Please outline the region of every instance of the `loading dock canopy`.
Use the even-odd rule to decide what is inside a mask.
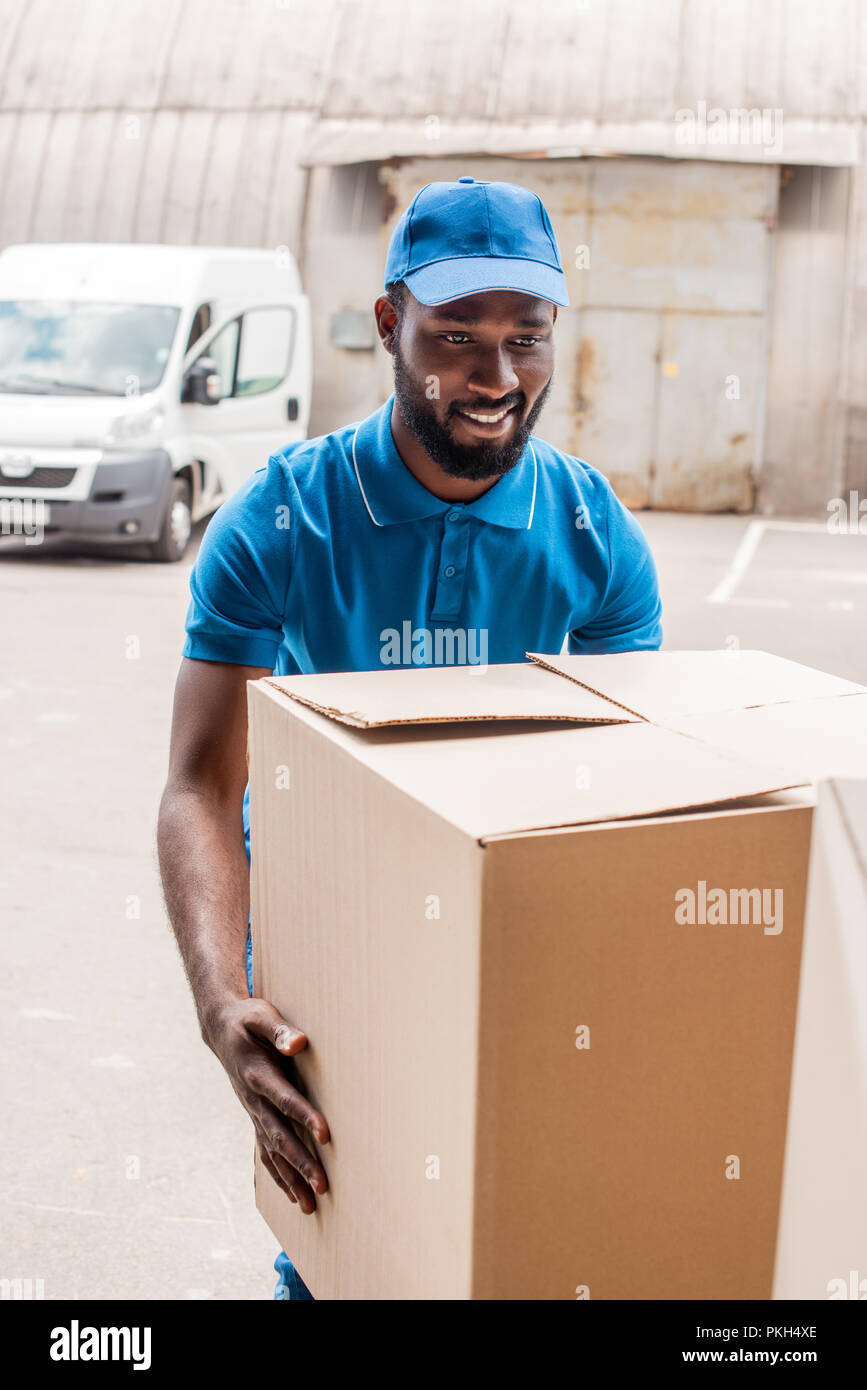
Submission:
[[[784,118],[780,111],[781,140],[741,142],[737,139],[717,140],[712,133],[715,107],[709,105],[703,114],[696,109],[696,142],[684,142],[685,124],[673,109],[669,121],[652,120],[621,123],[584,120],[567,124],[537,120],[528,125],[512,125],[499,121],[451,121],[436,116],[435,132],[424,118],[391,121],[325,118],[316,122],[300,142],[300,166],[335,165],[425,156],[480,155],[542,159],[632,155],[734,162],[848,166],[858,164],[858,124],[852,121]],[[747,119],[762,115],[752,108],[738,107],[726,112],[732,131]]]

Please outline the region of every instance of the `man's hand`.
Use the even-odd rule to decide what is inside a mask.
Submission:
[[[203,1028],[203,1037],[223,1065],[235,1091],[253,1121],[260,1158],[272,1178],[307,1215],[316,1208],[314,1192],[325,1193],[328,1185],[325,1170],[291,1126],[293,1121],[320,1143],[328,1142],[329,1132],[325,1119],[287,1079],[284,1058],[290,1058],[307,1046],[307,1037],[279,1014],[272,1004],[262,999],[251,998],[224,1005],[214,1021]]]
[[[202,1037],[226,1069],[235,1092],[254,1123],[260,1156],[269,1173],[306,1214],[315,1211],[315,1194],[327,1191],[326,1173],[300,1136],[304,1131],[321,1144],[330,1139],[326,1121],[287,1078],[292,1056],[307,1045],[307,1038],[264,999],[248,999],[245,963],[249,900],[249,867],[245,853],[241,811],[247,772],[247,682],[271,673],[268,669],[184,658],[176,687],[169,776],[161,804],[158,833],[161,872],[167,906],[194,996]]]

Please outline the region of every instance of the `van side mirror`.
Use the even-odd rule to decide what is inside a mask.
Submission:
[[[188,369],[183,378],[181,397],[182,403],[195,403],[203,405],[215,405],[220,402],[222,391],[222,381],[215,362],[211,357],[203,356],[196,360]]]

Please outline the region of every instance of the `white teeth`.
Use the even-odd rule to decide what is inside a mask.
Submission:
[[[489,415],[477,414],[467,411],[460,412],[469,418],[482,423],[496,423],[503,419],[508,414],[511,407],[510,407],[495,415]]]

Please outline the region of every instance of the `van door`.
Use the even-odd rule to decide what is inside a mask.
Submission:
[[[265,465],[270,455],[307,436],[312,376],[309,307],[306,296],[296,296],[278,303],[253,306],[215,325],[200,338],[184,359],[183,372],[202,356],[214,359],[221,379],[220,400],[214,405],[183,402],[181,410],[189,456],[204,464],[201,515],[237,489],[253,471]]]

